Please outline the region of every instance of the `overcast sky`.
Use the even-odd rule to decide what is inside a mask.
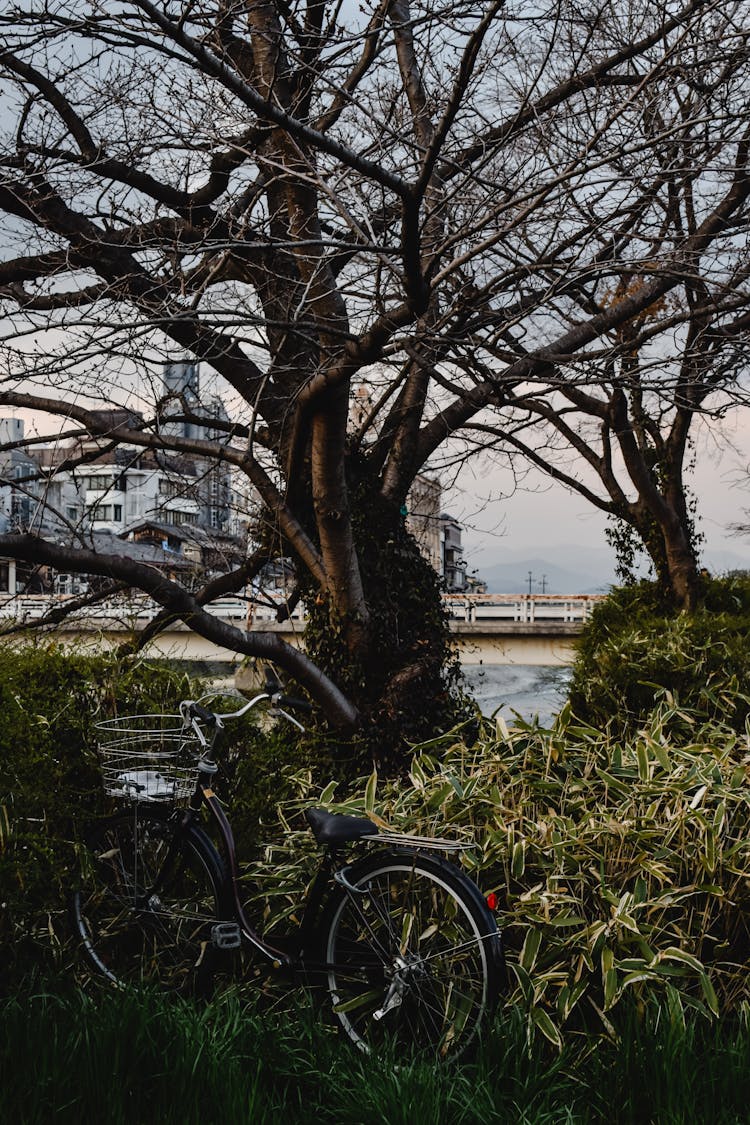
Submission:
[[[465,525],[464,541],[469,569],[486,567],[506,561],[542,555],[554,561],[554,547],[567,544],[594,551],[607,548],[605,533],[607,518],[587,502],[536,472],[527,478],[524,488],[509,496],[514,484],[509,473],[486,464],[469,466],[462,473],[455,488],[445,496],[444,506]],[[698,527],[706,539],[703,550],[711,570],[739,566],[742,559],[750,569],[750,539],[731,535],[729,525],[743,520],[743,509],[750,509],[750,408],[738,408],[719,426],[702,424],[696,432],[696,468],[690,479],[698,502]]]

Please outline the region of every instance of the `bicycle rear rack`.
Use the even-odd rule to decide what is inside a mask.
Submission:
[[[396,846],[411,848],[415,850],[430,849],[448,852],[456,852],[466,850],[473,845],[469,842],[435,837],[427,837],[379,829],[377,835],[362,837],[360,842],[379,845],[386,844],[392,844]]]

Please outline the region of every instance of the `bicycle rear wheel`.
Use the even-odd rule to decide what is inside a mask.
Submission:
[[[465,1051],[496,1004],[501,978],[501,949],[496,923],[477,888],[454,865],[419,853],[383,853],[373,856],[350,868],[346,875],[349,888],[335,894],[323,919],[323,947],[332,1014],[344,1034],[362,1051],[378,1050],[390,1042],[397,1050],[414,1049],[440,1057],[454,1057]]]
[[[225,874],[221,859],[204,833],[195,825],[186,831],[164,811],[154,806],[137,805],[92,827],[83,850],[80,880],[71,902],[73,925],[94,970],[116,984],[156,983],[181,992],[200,991],[211,974],[211,929],[226,912],[221,909]]]

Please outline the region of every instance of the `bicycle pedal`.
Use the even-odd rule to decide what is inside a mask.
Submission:
[[[213,946],[217,949],[224,951],[232,950],[240,948],[241,944],[241,933],[240,926],[234,922],[221,922],[214,925],[211,930],[211,941]]]

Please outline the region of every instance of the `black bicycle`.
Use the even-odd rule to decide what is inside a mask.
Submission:
[[[71,904],[73,921],[94,970],[118,985],[154,981],[179,990],[202,990],[239,949],[251,949],[275,971],[298,975],[323,987],[332,1016],[349,1040],[366,1052],[394,1039],[398,1048],[426,1049],[440,1056],[455,1056],[466,1048],[495,1006],[504,974],[503,950],[495,917],[476,885],[446,855],[466,847],[463,843],[381,831],[371,820],[310,808],[305,814],[312,833],[324,851],[297,928],[286,949],[265,941],[248,921],[241,901],[236,852],[231,826],[210,784],[216,772],[215,747],[224,723],[265,702],[297,726],[302,726],[288,711],[309,711],[309,704],[286,696],[272,684],[234,713],[218,714],[191,700],[180,704],[180,714],[121,717],[98,724],[105,792],[124,801],[124,810],[90,827],[83,850],[80,879]],[[202,824],[207,813],[219,839],[218,851]]]

